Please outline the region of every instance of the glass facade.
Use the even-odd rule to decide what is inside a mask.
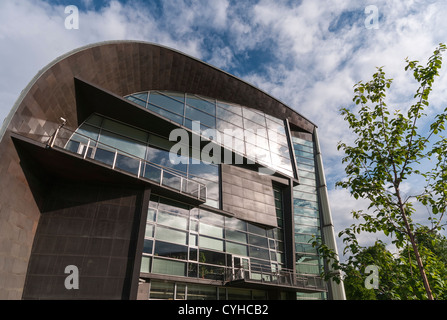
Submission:
[[[313,142],[295,137],[292,137],[293,146],[298,170],[300,185],[293,187],[293,194],[294,233],[296,259],[296,272],[300,274],[308,274],[319,275],[323,270],[323,262],[318,253],[311,243],[314,237],[321,237],[320,219],[316,178],[317,180],[314,157],[314,147]],[[297,299],[325,299],[326,293],[297,293]]]
[[[240,289],[200,284],[202,280],[226,282],[229,277],[247,277],[261,282],[278,280],[281,269],[287,271],[284,250],[284,205],[281,187],[273,184],[273,192],[278,228],[265,228],[255,224],[208,210],[204,206],[197,207],[170,199],[161,194],[151,196],[145,229],[140,276],[150,282],[149,299],[235,299],[268,298],[267,290]],[[181,182],[175,178],[177,174],[205,184],[207,188],[206,205],[220,210],[220,165],[201,161],[190,161],[186,159],[180,163],[174,163],[170,160],[171,148],[176,143],[155,133],[144,131],[94,113],[80,126],[67,142],[65,148],[78,154],[80,149],[92,148],[91,157],[103,163],[114,166],[127,172],[138,171],[142,168],[126,155],[145,160],[162,168],[166,171],[162,178],[168,186],[179,189]],[[184,94],[153,92],[148,92],[127,97],[135,102],[139,99],[139,103],[149,107],[187,127],[190,120],[199,117],[203,126],[216,127],[226,119],[234,126],[241,125],[241,129],[257,124],[259,136],[265,135],[264,146],[276,146],[268,138],[268,127],[282,131],[285,142],[276,145],[277,153],[289,154],[284,124],[280,121],[250,109],[218,102]],[[293,188],[293,208],[295,259],[295,273],[304,282],[307,276],[314,280],[321,273],[323,266],[322,261],[309,241],[315,236],[321,235],[313,143],[303,139],[292,137],[293,146],[300,184]],[[153,279],[149,275],[186,277],[188,282],[166,282]],[[296,293],[296,299],[326,299],[326,293]],[[257,146],[251,145],[244,134],[240,144],[242,150],[255,150]],[[151,180],[160,177],[157,172],[144,170],[143,175]],[[215,118],[200,117],[199,112],[213,113]],[[174,114],[183,113],[183,118],[172,118],[168,111]],[[114,148],[120,150],[120,154],[113,153]],[[165,109],[161,108],[155,109],[156,105],[163,105]],[[199,283],[188,283],[195,278]],[[201,153],[189,152],[191,156]],[[272,160],[274,152],[269,151]]]
[[[257,110],[196,95],[162,91],[148,91],[150,92],[137,93],[127,96],[127,99],[164,117],[192,130],[196,131],[193,125],[193,121],[199,121],[201,134],[206,137],[213,135],[213,129],[217,130],[220,138],[216,140],[228,149],[246,157],[251,160],[291,177],[294,177],[291,161],[287,137],[283,120],[265,114]]]
[[[84,148],[90,148],[87,152],[88,156],[107,165],[114,164],[117,169],[136,174],[140,169],[140,175],[150,180],[159,180],[163,178],[163,185],[173,188],[177,190],[188,188],[188,184],[181,186],[182,182],[180,176],[206,185],[206,205],[219,209],[220,201],[219,165],[194,159],[194,161],[187,159],[178,163],[170,160],[170,149],[175,143],[154,133],[147,132],[99,115],[93,114],[77,129],[65,146],[66,149],[76,153],[82,153]],[[142,159],[148,162],[144,168],[140,168],[138,159]],[[115,160],[115,148],[119,151]],[[196,153],[190,152],[191,157]],[[163,175],[159,174],[163,168]],[[156,166],[149,165],[154,163]]]
[[[150,288],[149,299],[154,300],[232,300],[264,300],[268,299],[268,294],[266,291],[253,289],[231,288],[226,287],[196,284],[177,282],[167,282],[156,280],[150,280]]]
[[[262,272],[280,270],[284,265],[284,243],[282,227],[272,229],[268,229],[231,217],[227,217],[201,208],[193,207],[160,196],[152,195],[149,207],[141,268],[141,272],[187,277],[192,278],[224,281],[226,276],[237,266],[242,264],[246,271],[250,272],[251,277],[262,277]],[[282,205],[277,208],[278,218],[282,220]]]

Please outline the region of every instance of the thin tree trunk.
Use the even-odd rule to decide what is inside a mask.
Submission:
[[[416,257],[417,264],[423,281],[423,284],[429,300],[434,300],[434,299],[425,271],[422,260],[420,256],[418,248],[415,239],[414,235],[410,227],[405,211],[403,204],[401,200],[400,193],[398,188],[396,188],[396,191],[399,203],[399,208],[401,212],[405,225],[408,235],[409,235],[411,244]]]

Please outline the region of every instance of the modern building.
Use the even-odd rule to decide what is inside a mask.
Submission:
[[[0,134],[0,299],[344,299],[343,285],[323,281],[319,275],[326,266],[310,242],[318,236],[330,247],[336,249],[316,125],[283,103],[240,79],[178,51],[152,44],[132,41],[116,41],[89,45],[60,57],[41,70],[23,91],[3,125]]]

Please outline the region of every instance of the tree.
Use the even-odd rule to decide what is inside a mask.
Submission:
[[[342,114],[356,138],[352,146],[339,141],[338,149],[345,152],[344,158],[346,178],[335,185],[347,189],[352,196],[369,200],[368,212],[354,210],[351,215],[360,222],[341,232],[339,236],[347,236],[344,240],[352,249],[357,250],[355,235],[361,232],[381,232],[390,237],[397,248],[403,248],[409,243],[427,298],[433,300],[432,291],[420,251],[422,247],[417,241],[415,232],[418,226],[413,220],[416,202],[426,206],[429,213],[427,220],[431,226],[420,230],[420,236],[427,235],[443,228],[442,219],[445,213],[447,204],[447,139],[441,136],[447,117],[447,108],[432,119],[427,132],[417,126],[420,122],[427,120],[426,110],[429,105],[429,98],[435,78],[439,73],[442,63],[442,54],[446,49],[445,44],[439,44],[425,67],[414,61],[407,60],[406,71],[411,71],[419,86],[414,96],[415,101],[406,112],[394,110],[392,115],[386,103],[386,91],[391,87],[392,79],[386,79],[383,67],[378,68],[370,81],[365,83],[361,81],[354,85],[354,107],[340,109]],[[404,196],[401,188],[403,183],[414,181],[418,179],[424,181],[418,194]],[[433,163],[432,167],[426,170],[419,169],[428,163]],[[335,258],[328,251],[320,248],[325,256]],[[336,260],[332,259],[333,268],[338,269]]]
[[[415,256],[410,244],[405,246],[394,254],[387,250],[386,244],[378,239],[373,246],[362,247],[356,242],[354,237],[347,237],[346,248],[350,255],[346,262],[337,262],[338,268],[342,271],[347,300],[406,300],[423,299],[426,295],[424,287],[421,281],[417,281],[418,268],[415,261]],[[433,296],[437,299],[447,299],[447,265],[444,259],[447,253],[446,238],[438,233],[425,233],[427,227],[420,227],[415,233],[419,246],[419,250],[429,282],[433,285]],[[367,288],[365,284],[370,276],[367,267],[372,265],[378,268],[377,288],[371,289]],[[330,274],[326,275],[330,278]]]

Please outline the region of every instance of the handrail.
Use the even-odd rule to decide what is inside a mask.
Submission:
[[[51,148],[57,147],[80,155],[84,159],[88,158],[94,160],[107,164],[114,170],[120,170],[135,175],[138,179],[148,180],[161,186],[171,188],[181,193],[190,195],[202,201],[206,201],[207,197],[207,189],[205,184],[190,179],[169,168],[151,162],[119,149],[115,147],[101,142],[81,133],[65,128],[59,127],[49,139],[47,146]],[[64,130],[71,134],[66,137],[61,137]],[[77,143],[74,147],[69,144],[70,142]],[[76,140],[76,136],[83,137]]]
[[[283,268],[279,270],[273,271],[267,266],[255,264],[251,263],[249,269],[245,268],[227,268],[225,271],[225,282],[231,282],[241,280],[255,282],[259,282],[265,284],[270,284],[282,286],[286,286],[311,290],[326,290],[326,282],[318,275],[297,274],[291,269],[287,269]]]

